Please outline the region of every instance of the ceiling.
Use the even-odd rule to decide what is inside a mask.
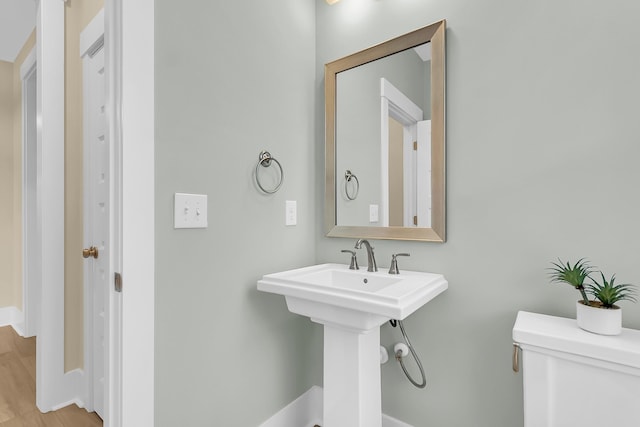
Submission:
[[[0,60],[4,61],[13,62],[30,34],[35,27],[36,15],[36,4],[35,0],[0,0]]]

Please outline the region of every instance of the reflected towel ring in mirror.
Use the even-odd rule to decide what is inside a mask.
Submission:
[[[350,170],[346,170],[345,175],[345,194],[348,200],[354,200],[357,198],[359,190],[359,181],[356,175],[351,172]],[[349,188],[349,184],[353,181],[351,180],[355,180],[355,190],[350,195]]]
[[[273,157],[271,155],[268,151],[264,150],[259,153],[259,160],[255,168],[255,177],[256,183],[262,192],[269,194],[272,194],[278,191],[282,184],[284,179],[284,174],[283,169],[279,161]],[[279,179],[277,185],[272,189],[268,189],[264,188],[260,181],[259,174],[259,167],[261,166],[266,168],[271,166],[272,160],[277,165],[280,173]]]

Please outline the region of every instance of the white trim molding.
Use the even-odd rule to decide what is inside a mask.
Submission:
[[[306,392],[292,402],[258,427],[304,427],[317,425],[321,425],[323,410],[323,389],[318,386],[313,386]]]
[[[103,38],[105,58],[106,95],[105,99],[106,117],[106,135],[109,142],[109,173],[111,181],[110,190],[110,216],[109,235],[111,253],[109,259],[109,275],[122,271],[122,112],[122,29],[123,23],[122,0],[105,0],[104,15],[104,33]],[[106,401],[104,427],[122,427],[125,423],[122,411],[123,380],[122,303],[122,294],[110,288],[106,302],[108,309],[105,320],[109,334],[106,338],[108,351],[105,363],[105,397]]]
[[[114,188],[122,195],[113,198],[114,203],[121,203],[115,214],[117,223],[115,232],[114,247],[119,254],[114,256],[115,271],[122,273],[122,293],[112,292],[112,297],[120,301],[122,311],[121,324],[112,326],[112,330],[121,327],[122,417],[121,426],[114,421],[112,427],[154,427],[155,369],[154,365],[155,307],[155,257],[154,246],[155,237],[154,110],[154,0],[125,1],[121,0],[108,0],[107,4],[112,3],[114,13],[114,46],[106,45],[106,52],[113,51],[113,56],[107,58],[120,72],[115,77],[114,86],[109,89],[109,95],[116,96],[108,113],[113,114],[115,127],[109,126],[116,153],[115,167],[122,166],[115,173],[116,180],[121,177]],[[106,40],[108,44],[110,27],[107,19]]]
[[[24,80],[26,75],[35,67],[36,63],[36,49],[34,46],[23,62],[20,68],[20,80]]]
[[[20,336],[24,336],[24,331],[22,326],[24,320],[23,313],[16,307],[11,306],[9,307],[0,307],[0,327],[11,326]]]
[[[315,425],[322,425],[323,409],[323,388],[318,386],[312,386],[309,390],[300,396],[266,421],[262,423],[259,427],[312,427]],[[382,413],[382,427],[414,427],[409,424],[403,422]]]
[[[38,70],[37,89],[39,126],[37,134],[38,178],[41,207],[37,219],[41,232],[41,269],[43,281],[41,285],[41,300],[48,302],[40,306],[40,321],[38,327],[38,350],[36,354],[36,405],[43,412],[47,412],[67,402],[74,400],[74,389],[64,371],[64,238],[65,234],[64,219],[64,92],[65,88],[64,69],[64,2],[40,1],[37,6],[36,45]]]
[[[51,409],[53,411],[63,408],[72,404],[76,404],[79,408],[85,408],[85,402],[80,392],[84,389],[85,378],[85,372],[81,369],[75,369],[64,374],[64,381],[65,385],[69,391],[66,395],[70,396],[68,400],[56,403]]]
[[[22,241],[22,307],[24,322],[21,327],[25,337],[31,337],[37,334],[38,321],[40,313],[40,291],[41,277],[40,262],[38,252],[41,245],[40,229],[37,225],[39,214],[38,176],[42,174],[38,171],[38,163],[37,140],[37,117],[38,113],[37,100],[37,74],[36,47],[34,46],[21,66],[20,73],[22,100],[21,112],[22,116],[22,136],[21,143],[22,165],[21,207],[22,229],[21,235]]]

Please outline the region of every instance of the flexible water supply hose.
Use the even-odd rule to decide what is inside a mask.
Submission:
[[[408,379],[415,387],[420,388],[425,388],[426,384],[426,376],[422,365],[420,360],[415,351],[410,341],[408,336],[405,331],[403,323],[400,319],[396,321],[391,321],[391,325],[395,327],[395,323],[399,324],[401,332],[406,343],[411,353],[419,368],[421,375],[422,379],[422,383],[417,383],[411,376],[404,365],[403,360],[402,351],[398,350],[395,355],[396,359],[400,364],[404,373]]]

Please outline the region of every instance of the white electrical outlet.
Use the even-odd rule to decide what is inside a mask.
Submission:
[[[295,201],[286,201],[285,204],[286,208],[285,209],[286,213],[285,220],[285,225],[290,226],[295,226],[297,223],[297,202]]]
[[[369,222],[374,223],[379,221],[379,205],[375,204],[371,204],[369,207]]]
[[[174,198],[174,229],[185,228],[207,228],[208,224],[207,211],[207,195],[203,195],[182,193],[175,193]]]

